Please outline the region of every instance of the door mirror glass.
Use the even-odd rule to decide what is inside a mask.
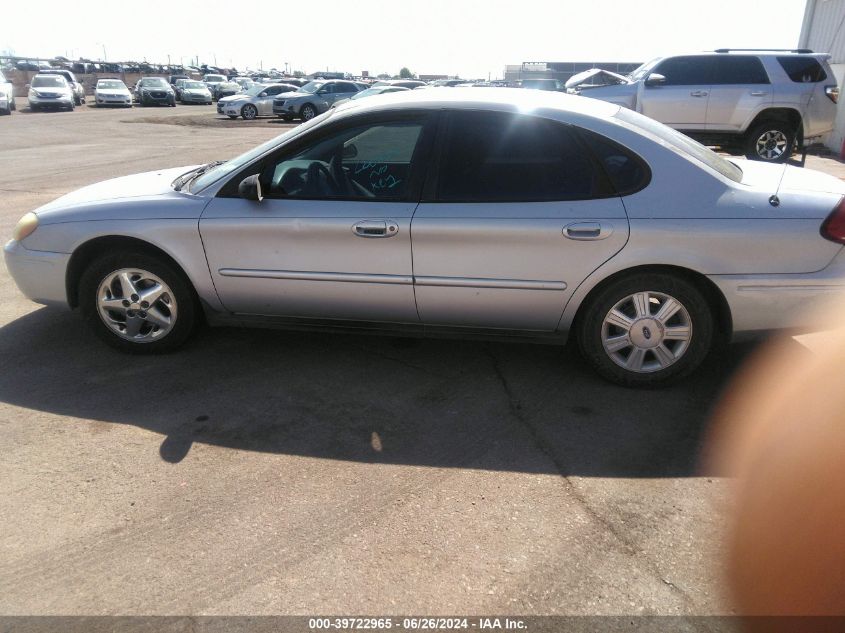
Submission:
[[[664,75],[657,73],[651,73],[647,78],[645,82],[645,86],[657,86],[665,83],[666,79]]]
[[[263,199],[262,189],[259,178],[259,174],[254,174],[243,179],[238,186],[238,192],[241,197],[248,200],[252,200],[260,203]]]
[[[262,91],[259,95],[259,97],[264,97],[268,96],[268,95],[267,91]]]

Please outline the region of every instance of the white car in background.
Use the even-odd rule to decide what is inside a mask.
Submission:
[[[95,87],[95,103],[99,106],[113,106],[132,107],[132,96],[124,82],[118,79],[99,79]]]
[[[38,74],[32,78],[32,82],[28,87],[28,98],[30,110],[34,112],[46,109],[64,109],[70,111],[74,110],[75,95],[72,87],[62,75],[46,75]]]
[[[13,84],[7,80],[0,70],[0,114],[11,114],[12,111],[16,109]]]

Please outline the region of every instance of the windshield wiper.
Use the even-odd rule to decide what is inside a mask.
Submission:
[[[213,168],[222,164],[227,161],[214,161],[199,167],[180,176],[174,181],[173,185],[174,191],[181,191],[186,184]]]

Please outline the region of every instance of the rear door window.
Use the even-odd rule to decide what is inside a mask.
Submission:
[[[769,84],[770,82],[760,59],[754,56],[725,55],[715,58],[715,63],[712,81],[714,85],[749,84]]]
[[[584,200],[615,195],[605,175],[570,128],[564,124],[533,116],[497,112],[457,111],[450,114],[447,134],[444,142],[437,176],[436,199],[441,202],[495,202]]]

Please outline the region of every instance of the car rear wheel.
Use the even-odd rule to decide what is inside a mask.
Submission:
[[[315,107],[311,104],[305,104],[302,108],[300,112],[301,116],[304,121],[307,121],[315,117],[317,113]]]
[[[584,357],[602,377],[621,385],[635,387],[654,387],[666,385],[693,372],[706,357],[712,346],[714,322],[712,310],[700,291],[692,284],[682,278],[666,274],[650,273],[620,279],[603,288],[584,305],[576,325],[577,342]]]
[[[194,293],[189,283],[182,274],[161,258],[143,253],[128,253],[117,255],[106,255],[94,261],[84,272],[79,284],[79,303],[83,317],[98,337],[113,347],[129,353],[159,353],[172,350],[183,344],[195,330],[197,313]]]
[[[777,121],[768,121],[755,126],[749,133],[746,139],[745,155],[748,159],[774,163],[785,162],[792,153],[796,136],[794,131],[788,123]]]
[[[241,115],[244,120],[254,120],[257,116],[257,108],[251,104],[247,104],[242,107]]]

